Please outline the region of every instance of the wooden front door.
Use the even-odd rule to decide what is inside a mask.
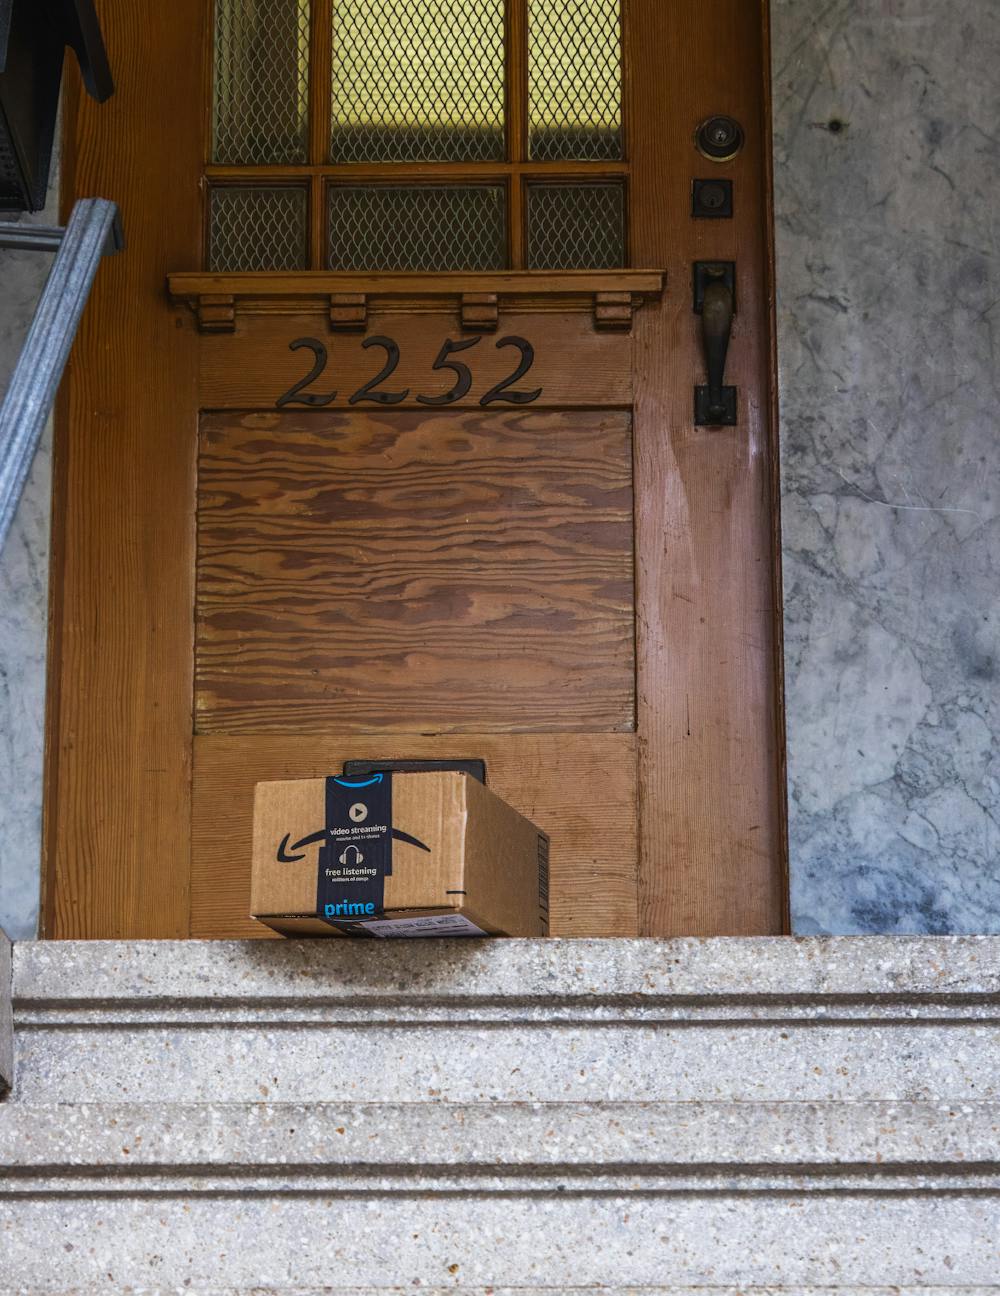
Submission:
[[[350,758],[484,757],[491,786],[550,833],[554,935],[779,933],[785,929],[770,269],[765,13],[745,0],[176,0],[135,22],[127,0],[99,4],[120,90],[106,108],[72,96],[67,109],[65,198],[101,193],[121,202],[129,249],[104,268],[64,389],[58,426],[46,840],[45,934],[62,937],[267,935],[246,917],[252,794],[256,780],[334,773]],[[735,311],[726,375],[736,421],[695,419],[695,386],[707,383],[697,291],[732,268]],[[715,116],[739,123],[736,137],[697,128]]]

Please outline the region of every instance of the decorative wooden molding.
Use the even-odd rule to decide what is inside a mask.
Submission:
[[[235,331],[235,322],[236,304],[233,295],[220,294],[205,294],[199,297],[194,305],[196,312],[199,331],[205,333],[226,333]]]
[[[329,299],[329,324],[332,331],[339,332],[363,332],[367,326],[367,298],[365,294],[357,293],[332,293]]]
[[[594,312],[595,328],[606,331],[618,331],[627,332],[631,330],[636,304],[641,305],[641,300],[637,303],[635,295],[630,292],[600,292],[595,295]]]
[[[371,311],[426,311],[430,309],[455,310],[463,328],[488,332],[498,327],[501,314],[519,311],[591,311],[598,329],[628,331],[635,311],[647,302],[661,299],[667,277],[662,271],[612,271],[365,274],[317,272],[266,272],[235,274],[177,273],[168,276],[168,290],[173,301],[190,307],[202,332],[234,331],[236,316],[326,313],[333,331],[363,331]]]
[[[467,293],[462,295],[460,310],[461,325],[464,330],[480,332],[492,332],[497,330],[499,319],[499,305],[497,293]]]

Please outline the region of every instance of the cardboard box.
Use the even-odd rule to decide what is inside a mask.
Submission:
[[[342,776],[257,784],[255,798],[251,916],[284,935],[406,937],[476,935],[539,936],[548,934],[548,837],[469,774],[451,771],[406,773],[385,771],[362,777]]]

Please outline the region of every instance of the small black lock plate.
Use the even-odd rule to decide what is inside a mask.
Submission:
[[[694,179],[692,183],[692,217],[700,219],[724,219],[733,217],[733,181],[726,179]]]

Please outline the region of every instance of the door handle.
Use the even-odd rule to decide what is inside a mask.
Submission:
[[[737,388],[725,384],[725,369],[735,311],[735,265],[729,262],[700,262],[695,265],[694,285],[695,291],[694,309],[701,317],[707,385],[695,387],[695,426],[732,426],[737,424]]]

